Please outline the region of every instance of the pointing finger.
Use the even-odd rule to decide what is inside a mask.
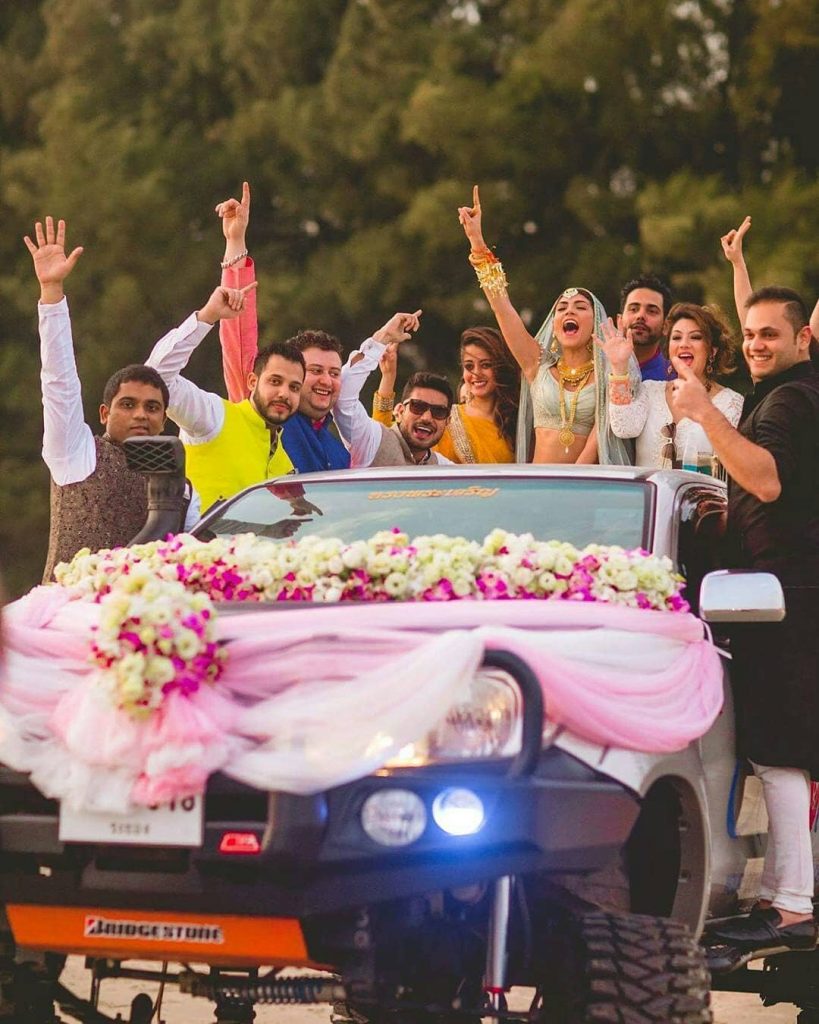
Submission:
[[[473,209],[480,210],[479,186],[476,183],[473,187]]]
[[[744,219],[742,223],[736,231],[737,232],[732,232],[740,239],[742,239],[749,229],[751,225],[751,218],[748,214]]]
[[[64,219],[59,219],[57,227],[56,243],[63,248],[65,240],[66,226]]]
[[[37,242],[38,246],[43,246],[46,244],[43,230],[42,223],[38,221],[35,225],[35,235]]]
[[[251,196],[250,187],[248,182],[244,180],[243,185],[241,205],[244,209],[249,211]]]
[[[250,291],[256,289],[258,282],[254,281],[240,289],[240,294],[243,296]]]

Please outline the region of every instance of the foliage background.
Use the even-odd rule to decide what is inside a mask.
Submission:
[[[754,222],[746,247],[754,284],[785,283],[800,289],[812,304],[819,290],[819,133],[815,129],[819,82],[819,21],[814,0],[356,0],[18,0],[0,3],[0,414],[0,552],[9,591],[17,594],[37,580],[45,556],[49,481],[39,456],[41,437],[36,285],[21,237],[47,212],[69,221],[69,244],[87,250],[67,285],[87,414],[93,425],[103,382],[120,365],[144,358],[157,338],[203,302],[218,279],[222,240],[213,205],[253,183],[251,250],[257,261],[262,338],[285,337],[303,325],[329,328],[349,345],[367,335],[398,307],[426,311],[413,361],[453,372],[458,333],[489,316],[470,269],[455,207],[469,202],[473,182],[481,183],[486,233],[503,257],[517,304],[535,327],[563,286],[588,285],[615,311],[620,284],[640,269],[655,269],[671,280],[680,298],[719,302],[732,311],[730,268],[722,258],[718,237],[750,212]],[[192,361],[190,373],[203,384],[221,390],[218,344],[212,334]]]

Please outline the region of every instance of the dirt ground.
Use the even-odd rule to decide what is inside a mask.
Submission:
[[[794,1024],[797,1010],[789,1004],[764,1009],[756,995],[715,993],[713,997],[714,1024]],[[211,1024],[214,1020],[211,1004],[203,1000],[181,995],[171,987],[166,990],[161,1007],[161,1019],[168,1024]],[[155,998],[158,987],[154,984],[122,980],[102,982],[101,1009],[113,1017],[120,1013],[124,1021],[128,1021],[131,999],[142,990]],[[329,1024],[330,1009],[326,1004],[306,1007],[274,1006],[257,1008],[256,1024]],[[87,995],[90,977],[81,958],[70,959],[62,980],[77,994]],[[516,1008],[526,1008],[530,993],[523,989],[515,989],[512,995],[512,1005]]]

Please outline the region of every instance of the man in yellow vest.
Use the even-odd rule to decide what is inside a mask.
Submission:
[[[255,483],[294,472],[292,463],[280,441],[281,425],[297,410],[305,372],[304,357],[291,342],[273,343],[259,350],[248,378],[250,397],[239,403],[234,403],[204,390],[180,375],[192,353],[218,319],[236,316],[243,304],[245,294],[256,282],[240,290],[217,287],[203,308],[190,316],[197,321],[193,326],[187,321],[157,342],[146,363],[157,370],[169,388],[168,416],[180,426],[180,437],[186,449],[188,475],[199,493],[203,510]]]

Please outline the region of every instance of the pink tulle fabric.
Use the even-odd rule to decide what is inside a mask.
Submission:
[[[42,791],[79,807],[125,811],[130,803],[147,804],[202,792],[210,773],[219,770],[261,788],[310,793],[369,773],[430,730],[453,704],[463,700],[486,650],[509,649],[530,663],[543,685],[547,721],[595,744],[660,754],[682,749],[709,729],[723,705],[723,671],[719,655],[694,615],[633,609],[596,603],[518,601],[316,606],[218,607],[217,630],[229,653],[220,682],[189,695],[171,692],[158,712],[141,720],[114,706],[99,670],[90,663],[89,641],[99,606],[70,599],[66,591],[54,586],[38,588],[6,609],[4,623],[7,655],[0,683],[0,760],[31,775]]]

